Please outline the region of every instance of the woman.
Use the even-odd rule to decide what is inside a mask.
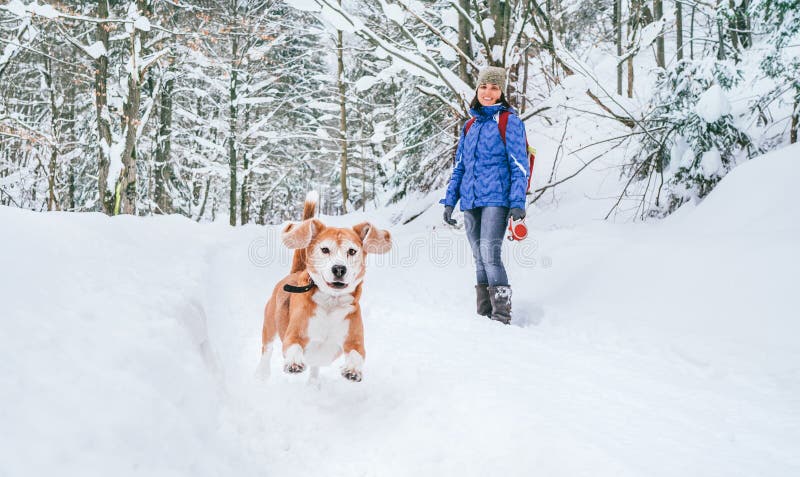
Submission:
[[[506,80],[505,69],[497,67],[487,67],[479,73],[476,95],[471,104],[471,114],[475,118],[465,135],[466,126],[462,129],[456,154],[456,161],[445,199],[439,202],[445,204],[444,221],[451,225],[456,224],[451,215],[458,200],[464,213],[465,227],[476,265],[477,313],[506,324],[511,322],[511,290],[501,258],[501,251],[509,216],[517,220],[525,217],[527,178],[529,173],[524,125],[507,102],[503,93]],[[504,141],[497,125],[502,111],[510,112]]]

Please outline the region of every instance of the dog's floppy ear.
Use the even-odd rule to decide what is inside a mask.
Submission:
[[[391,237],[390,233],[385,230],[381,230],[375,227],[370,222],[364,222],[353,226],[353,230],[358,234],[362,241],[364,251],[368,253],[381,254],[389,252],[392,246]]]
[[[298,223],[290,223],[285,226],[282,232],[282,241],[285,246],[290,249],[299,249],[306,248],[312,241],[316,235],[324,229],[324,224],[317,219],[308,219]]]

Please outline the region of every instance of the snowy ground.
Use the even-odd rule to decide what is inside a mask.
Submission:
[[[391,226],[396,242],[391,256],[372,257],[363,298],[367,352],[364,382],[345,382],[334,368],[323,370],[320,387],[306,385],[307,376],[287,376],[280,371],[280,357],[274,356],[272,381],[263,385],[253,378],[259,351],[262,308],[275,281],[287,272],[289,255],[277,243],[276,230],[250,226],[235,230],[220,224],[196,224],[179,217],[136,218],[30,212],[0,207],[0,305],[0,476],[78,475],[217,476],[541,475],[546,476],[800,476],[800,325],[795,312],[800,216],[793,187],[800,178],[799,146],[754,160],[735,169],[703,204],[684,208],[665,221],[645,224],[557,223],[553,211],[531,213],[532,240],[508,248],[517,325],[508,327],[474,316],[471,261],[463,231],[440,227],[440,208],[434,207],[407,226]],[[401,211],[397,207],[372,218],[384,227]],[[353,224],[363,217],[324,218],[328,223]]]

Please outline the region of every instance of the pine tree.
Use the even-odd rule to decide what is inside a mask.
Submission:
[[[729,62],[714,62],[685,60],[663,73],[657,85],[657,92],[652,100],[652,108],[643,126],[646,132],[636,161],[629,167],[628,172],[649,183],[654,179],[658,184],[653,193],[655,207],[649,213],[656,215],[672,212],[686,201],[705,197],[726,173],[742,159],[749,159],[756,151],[747,133],[740,128],[740,123],[732,114],[725,92],[741,79],[742,73]]]

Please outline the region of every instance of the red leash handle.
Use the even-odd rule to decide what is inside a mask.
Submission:
[[[524,218],[517,220],[512,219],[514,218],[509,218],[509,224],[508,229],[509,231],[508,240],[513,241],[520,241],[525,239],[528,234],[528,230]]]

